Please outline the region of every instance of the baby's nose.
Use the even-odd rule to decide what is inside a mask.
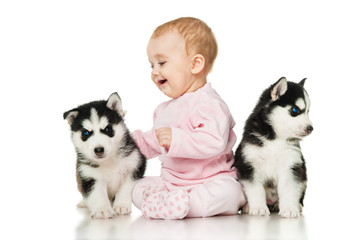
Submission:
[[[159,71],[158,68],[154,67],[153,66],[152,73],[151,71],[152,76],[158,76],[159,75]]]

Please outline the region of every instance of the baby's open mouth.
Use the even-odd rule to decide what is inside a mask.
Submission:
[[[168,81],[165,79],[164,80],[160,80],[157,82],[161,85],[162,85]]]

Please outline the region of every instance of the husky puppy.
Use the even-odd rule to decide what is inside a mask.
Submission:
[[[283,77],[264,91],[252,113],[247,120],[244,129],[242,140],[235,153],[235,166],[238,171],[239,179],[243,186],[247,197],[247,204],[243,207],[242,212],[252,215],[269,215],[271,211],[279,211],[280,217],[292,218],[299,217],[302,210],[307,181],[305,161],[301,152],[300,143],[302,139],[313,131],[313,127],[309,118],[310,100],[308,95],[304,88],[305,79],[298,83],[289,82]]]
[[[110,218],[116,215],[126,215],[131,213],[131,195],[135,182],[139,179],[143,177],[145,170],[145,158],[140,152],[135,142],[132,138],[123,120],[124,116],[121,100],[117,93],[112,93],[107,101],[96,101],[85,104],[64,113],[63,117],[67,120],[71,127],[71,137],[74,144],[77,155],[76,172],[79,190],[83,196],[83,201],[77,206],[82,207],[88,207],[93,218]]]

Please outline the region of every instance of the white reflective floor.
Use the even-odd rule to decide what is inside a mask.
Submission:
[[[246,215],[230,216],[223,216],[207,218],[192,218],[181,220],[148,220],[141,216],[138,210],[135,210],[131,216],[123,216],[108,220],[98,220],[90,219],[87,211],[82,209],[77,209],[76,214],[82,217],[74,229],[74,239],[140,239],[185,239],[189,240],[208,239],[283,239],[287,240],[296,239],[360,239],[361,235],[358,232],[359,219],[352,223],[352,218],[347,217],[343,218],[339,215],[319,216],[316,214],[305,215],[298,219],[286,219],[280,218],[277,214],[273,214],[269,217],[255,217]]]
[[[192,218],[179,221],[148,220],[140,216],[119,217],[109,220],[90,220],[84,212],[84,219],[80,222],[75,231],[76,239],[191,239],[265,239],[307,239],[308,235],[306,223],[306,218],[294,219],[290,220],[286,219],[280,219],[276,214],[269,217],[233,216],[225,216],[206,218]]]
[[[11,216],[3,215],[0,234],[1,239],[47,239],[106,240],[138,240],[151,239],[158,240],[163,239],[167,240],[178,239],[187,240],[220,239],[224,240],[243,239],[283,239],[287,240],[298,239],[361,239],[360,229],[359,208],[352,212],[350,206],[344,205],[345,209],[335,209],[307,212],[303,216],[297,219],[284,219],[275,214],[268,217],[256,217],[245,215],[212,217],[208,218],[193,218],[181,220],[148,220],[141,216],[139,211],[135,209],[130,216],[120,216],[112,219],[104,220],[91,219],[87,210],[70,207],[70,201],[64,199],[65,208],[50,207],[41,203],[32,207],[32,202],[23,202],[29,203],[29,207],[14,211],[17,215]],[[12,209],[7,209],[8,214]]]

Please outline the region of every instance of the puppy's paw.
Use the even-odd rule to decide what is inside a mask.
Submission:
[[[280,209],[279,214],[281,217],[288,218],[296,218],[300,217],[300,212],[299,207],[293,207],[289,208],[284,208]]]
[[[125,195],[124,197],[124,195],[120,197],[119,196],[114,200],[113,207],[114,210],[117,215],[130,215],[130,214],[132,211],[132,203],[131,196]]]
[[[115,211],[110,207],[104,207],[91,211],[91,217],[97,219],[108,219],[113,217],[114,215],[115,217]]]
[[[131,203],[130,205],[126,204],[127,205],[118,205],[114,206],[114,210],[117,216],[118,215],[130,215],[132,211],[131,207]]]
[[[267,206],[259,206],[257,207],[250,207],[249,210],[249,215],[256,216],[269,216],[270,214],[270,212]]]

